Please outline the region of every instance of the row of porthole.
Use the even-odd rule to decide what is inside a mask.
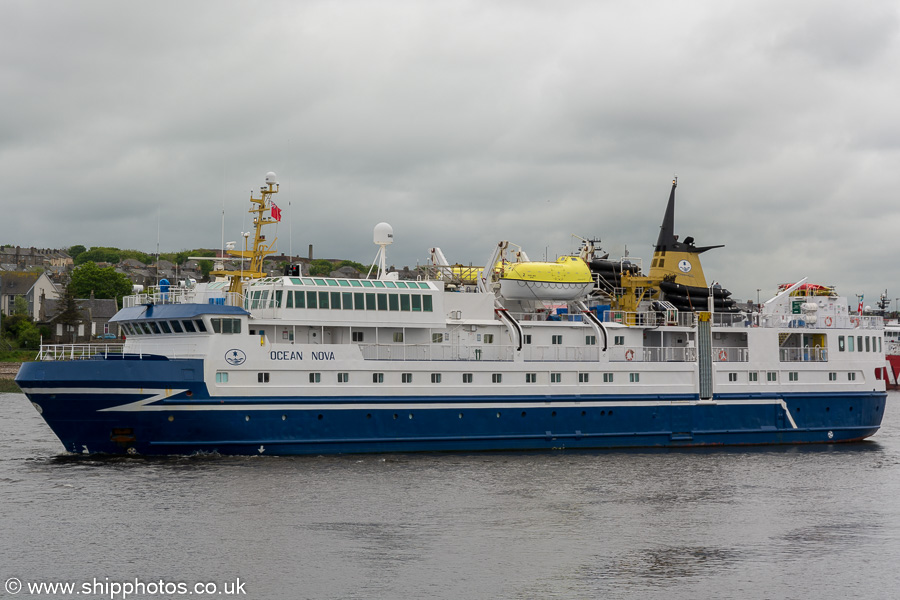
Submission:
[[[800,407],[795,407],[795,412],[800,412]],[[853,406],[850,406],[849,408],[849,412],[852,412],[853,410]],[[830,412],[830,407],[826,407],[826,412]],[[877,411],[881,408],[877,406],[876,408],[876,412]]]
[[[602,416],[613,416],[613,411],[611,410],[607,411],[603,409],[600,414]],[[323,420],[324,416],[323,414],[317,414],[317,420]],[[457,417],[460,419],[464,418],[464,413],[460,412]],[[396,420],[400,417],[398,414],[394,412],[393,419]],[[527,412],[522,410],[521,417],[527,417]],[[551,417],[557,417],[557,412],[552,410]],[[407,418],[413,419],[415,414],[409,413]],[[281,417],[282,421],[286,421],[287,417],[284,413]],[[497,412],[495,417],[501,418],[502,414],[501,412]],[[581,416],[587,416],[587,411],[581,411]],[[245,421],[250,421],[250,415],[245,415]],[[371,419],[373,414],[367,413],[366,418]],[[170,422],[174,420],[174,416],[170,415],[168,419]]]

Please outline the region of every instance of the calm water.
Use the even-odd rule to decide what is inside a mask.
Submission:
[[[247,599],[335,598],[638,598],[643,599],[896,598],[900,587],[900,394],[890,395],[884,427],[870,442],[852,445],[721,450],[280,458],[189,457],[165,459],[99,459],[61,454],[62,446],[22,395],[0,395],[0,587],[10,576],[28,582],[154,582],[215,583],[219,589],[240,577]],[[100,587],[79,598],[110,598]],[[189,597],[145,594],[130,597]],[[24,589],[16,598],[36,597]],[[0,589],[0,597],[15,597]]]

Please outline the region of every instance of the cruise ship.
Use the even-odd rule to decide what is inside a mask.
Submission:
[[[740,311],[720,287],[706,282],[698,256],[709,249],[674,235],[675,181],[648,273],[629,258],[616,265],[588,240],[577,253],[549,262],[532,261],[504,240],[485,250],[484,268],[450,264],[436,247],[426,276],[407,281],[384,269],[386,248],[394,240],[389,224],[374,227],[380,257],[366,278],[307,276],[295,267],[276,277],[263,272],[262,259],[273,250],[261,231],[273,223],[278,180],[271,172],[250,207],[256,229],[251,249],[230,252],[241,268],[220,267],[213,282],[166,286],[127,298],[115,319],[128,337],[123,346],[43,345],[37,361],[23,364],[15,380],[69,452],[152,455],[208,453],[266,455],[440,451],[505,451],[853,442],[867,438],[879,430],[886,404],[883,318],[856,314],[833,288],[800,282],[785,286],[762,305]]]

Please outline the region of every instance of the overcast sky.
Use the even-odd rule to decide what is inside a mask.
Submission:
[[[582,1],[159,2],[0,0],[0,177],[4,190],[0,243],[37,247],[108,246],[156,251],[158,214],[162,251],[221,246],[223,204],[226,240],[241,240],[250,190],[259,190],[267,171],[277,172],[284,216],[277,232],[279,251],[306,255],[311,243],[318,258],[374,259],[373,226],[386,220],[395,230],[387,261],[399,267],[424,262],[431,246],[440,246],[450,261],[483,264],[498,239],[522,245],[534,260],[572,251],[578,245],[572,234],[601,238],[603,249],[618,257],[626,250],[648,268],[674,174],[679,177],[675,233],[695,236],[698,245],[727,244],[704,255],[704,271],[743,299],[770,296],[778,284],[806,276],[873,305],[882,290],[899,299],[900,217],[897,195],[900,185],[900,8],[889,1]]]

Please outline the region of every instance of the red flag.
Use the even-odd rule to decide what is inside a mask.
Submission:
[[[861,295],[858,307],[858,315],[862,315],[863,311],[863,306],[864,302],[863,300],[864,296]]]
[[[271,215],[276,221],[280,222],[281,218],[281,209],[273,202],[272,201],[271,210]]]

